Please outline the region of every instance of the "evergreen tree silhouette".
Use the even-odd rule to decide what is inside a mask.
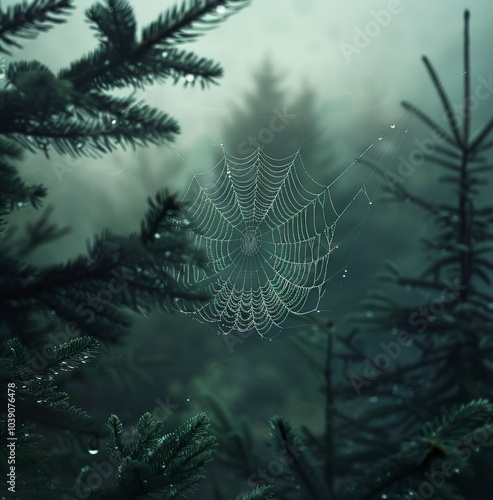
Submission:
[[[425,212],[436,228],[435,234],[423,242],[425,251],[430,257],[428,265],[418,276],[404,277],[395,264],[387,263],[384,279],[395,286],[393,292],[377,291],[362,304],[362,311],[349,318],[358,326],[344,334],[315,314],[303,317],[312,328],[311,332],[302,332],[292,339],[323,383],[325,402],[325,426],[321,436],[304,426],[297,428],[284,417],[274,416],[268,425],[273,459],[289,470],[277,476],[265,472],[266,459],[261,460],[252,453],[251,438],[245,425],[236,421],[220,401],[214,400],[214,411],[221,423],[221,435],[229,433],[239,445],[235,447],[222,447],[224,461],[242,472],[242,462],[259,464],[249,470],[264,472],[250,477],[259,485],[273,484],[278,498],[374,500],[379,499],[405,500],[426,498],[449,499],[490,498],[491,443],[493,428],[493,406],[487,398],[491,392],[490,338],[491,334],[491,264],[488,259],[491,251],[491,203],[481,201],[481,188],[489,181],[492,119],[471,134],[471,86],[469,44],[469,14],[466,10],[464,45],[464,94],[460,118],[455,114],[432,65],[425,56],[424,61],[445,111],[449,130],[445,129],[421,110],[404,101],[403,106],[433,129],[434,149],[425,160],[446,172],[439,182],[452,188],[452,196],[445,202],[421,197],[409,189],[403,180],[372,164],[385,180],[385,190],[399,202],[410,202]],[[399,289],[410,288],[421,292],[416,304],[400,301]],[[372,346],[383,338],[379,352]],[[395,335],[382,337],[383,332]]]
[[[124,96],[112,94],[116,90],[135,90],[149,84],[170,81],[205,88],[222,77],[221,65],[181,48],[247,5],[250,0],[200,0],[171,7],[137,34],[137,21],[127,0],[111,0],[91,6],[85,16],[97,35],[98,47],[56,73],[37,60],[9,62],[8,57],[21,46],[21,39],[31,39],[65,21],[76,4],[70,0],[35,0],[0,9],[0,52],[8,59],[0,68],[4,86],[0,91],[0,227],[2,234],[0,253],[0,313],[2,404],[0,415],[2,446],[0,471],[9,481],[9,496],[20,499],[55,498],[182,498],[194,491],[202,477],[200,473],[212,457],[214,438],[208,434],[208,418],[200,413],[173,432],[165,432],[163,424],[146,413],[139,421],[132,436],[125,434],[117,416],[110,416],[108,425],[69,403],[68,395],[57,387],[57,375],[83,366],[97,356],[99,346],[122,344],[131,321],[125,310],[169,309],[176,298],[198,303],[208,298],[201,290],[189,290],[172,277],[172,270],[188,264],[204,266],[202,254],[193,248],[182,204],[162,189],[148,201],[148,209],[140,228],[128,236],[119,236],[107,230],[95,238],[87,253],[70,261],[44,267],[27,264],[26,257],[38,247],[63,235],[65,231],[50,223],[48,211],[28,228],[29,238],[20,243],[9,229],[9,216],[16,210],[40,207],[47,193],[43,186],[26,184],[19,173],[23,150],[43,152],[48,158],[52,152],[73,157],[99,157],[120,147],[135,147],[173,142],[180,129],[173,117],[136,99],[135,93]],[[101,451],[101,462],[79,463],[80,477],[67,477],[56,457],[68,436],[95,455],[100,438],[107,437],[111,454]],[[242,498],[261,498],[270,496],[268,487],[243,494]]]

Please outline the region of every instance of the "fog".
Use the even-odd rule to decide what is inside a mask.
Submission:
[[[449,91],[460,96],[463,10],[471,8],[471,45],[473,78],[485,73],[491,60],[491,20],[493,16],[493,4],[489,2],[394,0],[387,1],[253,0],[249,6],[184,48],[220,62],[225,70],[219,85],[204,90],[171,83],[154,86],[138,92],[139,96],[177,119],[182,132],[172,146],[173,154],[179,153],[186,159],[198,154],[202,163],[207,163],[207,156],[196,145],[220,145],[225,121],[241,123],[247,117],[232,110],[253,87],[253,74],[266,59],[283,75],[282,85],[288,93],[309,86],[321,104],[318,118],[326,133],[340,141],[339,147],[353,157],[359,156],[392,122],[401,123],[405,115],[399,104],[402,99],[427,105],[428,113],[438,106],[433,87],[421,61],[421,55],[428,54]],[[177,165],[165,160],[170,150],[166,146],[137,152],[117,152],[96,162],[90,159],[61,161],[72,171],[63,175],[63,183],[52,164],[58,160],[54,154],[50,163],[41,158],[24,169],[27,178],[42,181],[50,186],[50,198],[57,204],[56,217],[63,223],[72,223],[76,198],[81,197],[77,212],[79,236],[73,250],[96,229],[115,224],[124,228],[116,219],[138,221],[141,214],[129,200],[131,196],[144,209],[143,199],[157,188],[156,183],[184,190],[188,178]],[[14,59],[38,59],[55,71],[96,46],[95,36],[83,18],[85,9],[93,3],[89,0],[79,0],[70,21],[25,44],[23,50],[16,51]],[[147,0],[143,2],[131,2],[142,27],[174,2]],[[238,144],[224,144],[230,151],[237,152]],[[83,201],[85,196],[99,201],[90,205]],[[182,176],[170,176],[171,172],[181,172]],[[15,2],[3,0],[4,7]],[[291,113],[289,108],[280,111]]]
[[[491,114],[493,98],[492,41],[493,2],[484,0],[384,0],[253,0],[250,5],[183,48],[221,63],[225,73],[217,85],[206,89],[170,82],[137,91],[137,97],[175,117],[182,130],[175,142],[147,148],[119,150],[98,159],[27,154],[18,169],[27,181],[44,183],[49,191],[46,204],[54,207],[53,221],[72,228],[71,233],[37,251],[33,258],[37,264],[57,263],[84,252],[87,240],[106,228],[122,235],[137,230],[146,208],[146,198],[165,187],[183,196],[194,174],[211,169],[222,155],[222,144],[229,153],[239,158],[252,137],[278,157],[300,150],[308,171],[323,185],[338,179],[332,193],[342,208],[361,190],[369,171],[353,160],[361,157],[395,172],[400,161],[410,156],[431,133],[400,105],[403,100],[411,102],[444,125],[445,121],[437,94],[420,57],[428,56],[459,115],[463,91],[463,10],[471,10],[471,87],[474,97],[472,135]],[[181,400],[176,423],[182,422],[184,413],[205,408],[199,396],[195,408],[184,400],[208,390],[228,401],[238,415],[247,410],[265,425],[270,415],[281,412],[307,424],[321,425],[322,407],[313,402],[318,390],[315,383],[306,390],[309,369],[301,367],[300,356],[279,342],[267,344],[253,336],[232,355],[222,340],[200,324],[179,316],[140,318],[131,340],[139,338],[144,348],[172,354],[179,363],[154,373],[156,380],[167,379],[160,392]],[[422,259],[419,238],[429,232],[422,214],[403,203],[390,206],[381,202],[382,184],[377,175],[347,212],[338,239],[342,244],[329,265],[331,280],[320,308],[323,315],[336,320],[356,308],[370,287],[376,286],[375,276],[386,258],[392,258],[413,272]],[[77,7],[68,21],[15,50],[13,60],[39,60],[55,72],[97,46],[96,38],[83,17],[92,0],[77,0]],[[129,395],[115,391],[111,394],[131,421],[147,410],[158,392],[153,389]],[[423,196],[447,196],[437,186],[437,170],[424,165],[406,180],[406,187],[419,190]],[[131,1],[141,28],[176,2],[159,0]],[[19,226],[40,216],[39,212],[25,207],[13,218]],[[263,141],[261,133],[274,117],[288,119],[279,132],[268,131]],[[17,2],[0,0],[2,8]],[[101,402],[107,388],[101,383]],[[104,407],[103,414],[118,410]]]
[[[404,97],[419,96],[432,90],[420,61],[421,54],[429,54],[445,81],[458,76],[461,72],[460,56],[461,52],[462,16],[465,7],[471,10],[473,68],[478,69],[492,58],[488,43],[493,5],[485,0],[471,2],[455,1],[390,0],[385,1],[253,0],[251,5],[186,47],[202,56],[212,58],[222,63],[225,73],[218,86],[205,91],[166,85],[145,90],[145,97],[153,104],[169,111],[183,125],[179,144],[183,147],[190,146],[194,141],[219,123],[220,118],[228,114],[228,106],[250,87],[252,70],[268,55],[286,76],[286,86],[294,91],[304,82],[310,83],[323,99],[337,100],[337,111],[355,115],[368,105],[374,106],[378,115],[394,120],[399,116],[398,103]],[[54,69],[62,67],[79,55],[96,46],[93,34],[83,19],[84,10],[93,3],[89,0],[78,0],[76,10],[67,24],[58,27],[34,41],[27,43],[23,56],[36,57]],[[153,20],[156,15],[174,3],[170,1],[147,0],[143,2],[131,1],[141,26]],[[364,31],[370,34],[367,38],[357,34]]]
[[[405,99],[445,123],[436,92],[420,57],[428,55],[455,107],[461,106],[463,65],[463,10],[471,9],[471,85],[473,94],[480,85],[486,86],[486,95],[473,106],[472,130],[473,134],[488,114],[493,87],[491,68],[491,26],[493,3],[487,2],[396,0],[379,1],[253,0],[250,5],[183,48],[222,63],[225,76],[208,89],[169,83],[136,91],[139,98],[171,114],[179,123],[182,131],[174,143],[146,148],[119,150],[100,159],[34,155],[27,155],[20,170],[26,180],[45,184],[49,190],[47,204],[54,206],[53,220],[73,230],[58,243],[44,247],[35,254],[37,263],[54,263],[85,251],[86,242],[106,227],[122,235],[137,229],[146,208],[145,198],[166,187],[183,196],[194,174],[212,168],[221,153],[221,142],[232,155],[241,156],[249,139],[261,133],[275,115],[289,116],[289,124],[272,139],[275,155],[291,154],[300,146],[309,170],[321,183],[328,183],[347,169],[332,194],[342,193],[341,204],[362,187],[362,169],[351,165],[359,155],[395,171],[398,159],[416,150],[417,142],[430,133],[399,104]],[[352,309],[369,287],[384,258],[395,258],[412,267],[416,263],[419,238],[427,231],[419,214],[401,209],[388,211],[388,204],[373,203],[371,210],[359,204],[348,210],[346,233],[363,223],[334,260],[331,275],[338,277],[343,267],[352,266],[344,283],[330,288],[324,310],[328,311]],[[97,42],[83,15],[92,2],[81,0],[67,23],[58,26],[15,51],[13,59],[37,59],[55,71],[96,47]],[[141,29],[174,2],[150,0],[132,3]],[[408,184],[437,195],[433,185],[436,175],[428,170],[418,168]],[[35,210],[22,210],[17,217],[20,223],[38,217]],[[370,199],[378,201],[382,187],[377,181],[369,189]],[[3,0],[4,7],[15,2]],[[337,298],[329,296],[336,289]]]

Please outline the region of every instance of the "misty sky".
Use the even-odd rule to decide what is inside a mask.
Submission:
[[[231,115],[233,108],[254,85],[253,74],[268,57],[284,76],[286,89],[296,94],[305,85],[313,87],[321,103],[328,103],[329,112],[322,111],[320,121],[329,124],[344,148],[356,156],[362,152],[395,122],[399,125],[405,117],[400,102],[404,99],[427,106],[428,112],[438,109],[436,94],[421,60],[423,54],[429,55],[449,93],[458,97],[461,93],[463,12],[465,8],[471,9],[472,91],[480,77],[491,78],[493,1],[436,0],[432,2],[423,0],[253,0],[249,6],[184,48],[222,63],[225,74],[218,85],[205,90],[169,84],[152,87],[140,92],[139,96],[178,119],[182,132],[172,149],[183,154],[201,154],[197,143],[219,145],[225,116],[240,120],[241,116]],[[135,175],[114,176],[125,170],[129,171],[140,161],[135,153],[119,151],[98,161],[86,158],[70,163],[75,173],[65,176],[63,182],[56,181],[46,160],[40,159],[23,168],[27,177],[45,168],[52,179],[40,178],[49,185],[50,197],[56,207],[55,219],[72,225],[75,217],[80,235],[72,250],[77,254],[81,243],[95,231],[107,226],[126,229],[129,220],[136,224],[145,209],[144,201],[150,190],[137,184]],[[24,44],[24,49],[16,52],[15,59],[38,59],[54,70],[65,66],[84,53],[96,47],[96,39],[82,16],[92,0],[77,0],[77,8],[68,23],[55,27],[52,31]],[[136,12],[140,27],[152,21],[157,14],[176,2],[166,0],[130,1]],[[168,150],[156,148],[147,154],[152,167],[164,171],[163,156]],[[479,112],[486,113],[491,107],[486,100]],[[166,185],[168,179],[163,175],[162,186],[151,185],[153,191]],[[365,31],[371,35],[365,40],[354,38]],[[14,4],[13,0],[0,0],[2,7]],[[139,209],[129,201],[137,198]]]
[[[471,20],[473,67],[479,70],[491,60],[491,22],[493,18],[493,2],[485,0],[437,0],[433,2],[422,0],[253,0],[251,5],[185,48],[215,59],[223,65],[225,75],[218,86],[205,91],[169,85],[147,89],[144,93],[149,102],[170,112],[182,124],[182,134],[178,144],[189,145],[198,137],[210,132],[220,117],[229,113],[228,107],[252,85],[252,72],[268,55],[285,74],[287,87],[294,90],[304,82],[311,84],[320,95],[320,99],[334,102],[334,111],[342,111],[358,119],[358,112],[371,102],[375,113],[395,121],[401,112],[398,106],[400,100],[430,92],[430,85],[420,59],[422,54],[430,55],[444,81],[460,75],[462,67],[460,57],[462,29],[462,12],[468,7],[473,15]],[[36,57],[53,68],[59,68],[95,45],[93,34],[82,18],[84,10],[94,2],[90,0],[77,0],[77,9],[70,22],[27,44],[22,56]],[[141,26],[153,20],[156,14],[176,2],[166,0],[130,1],[134,7]],[[354,41],[359,29],[372,34],[366,47],[358,49]],[[16,2],[3,0],[4,7]],[[357,48],[352,54],[349,45]],[[379,23],[374,19],[380,12]]]

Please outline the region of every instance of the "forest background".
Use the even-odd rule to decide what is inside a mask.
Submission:
[[[376,159],[382,157],[388,170],[396,172],[400,157],[408,158],[428,132],[420,123],[406,121],[406,112],[399,106],[402,100],[418,103],[431,115],[442,113],[420,58],[425,53],[432,59],[455,103],[460,102],[462,65],[460,55],[463,10],[471,8],[472,89],[484,80],[492,86],[489,99],[493,102],[493,89],[490,21],[493,17],[493,5],[485,1],[443,1],[431,3],[418,0],[387,1],[259,0],[200,39],[199,54],[220,61],[226,73],[218,85],[204,91],[167,84],[138,91],[146,101],[178,119],[182,132],[170,147],[150,147],[133,151],[117,151],[98,160],[26,154],[20,173],[26,182],[41,182],[50,190],[45,205],[53,205],[52,220],[62,226],[71,226],[71,231],[61,239],[40,249],[31,257],[36,264],[56,263],[78,255],[89,239],[106,227],[124,234],[137,228],[145,209],[145,199],[162,186],[183,194],[190,181],[191,170],[209,169],[221,156],[221,142],[232,155],[241,156],[250,137],[268,126],[274,116],[283,115],[285,127],[264,135],[264,145],[280,155],[294,153],[303,143],[303,137],[314,134],[302,153],[311,173],[326,184],[375,142]],[[134,422],[143,412],[165,407],[170,430],[198,411],[208,412],[207,393],[218,395],[234,415],[250,415],[257,438],[265,439],[268,418],[281,412],[295,423],[318,429],[323,425],[323,401],[312,373],[288,339],[295,331],[287,331],[268,344],[254,334],[232,347],[210,329],[186,317],[142,313],[127,339],[140,355],[168,354],[173,363],[149,368],[150,384],[127,373],[127,348],[113,348],[114,372],[101,374],[91,391],[84,390],[84,380],[66,386],[74,404],[106,419],[109,411],[116,413],[125,421]],[[376,287],[375,277],[384,259],[392,259],[410,274],[423,263],[418,241],[430,230],[419,211],[401,204],[396,210],[379,201],[379,192],[373,191],[371,208],[355,205],[347,216],[347,227],[356,227],[331,264],[330,279],[319,313],[344,329],[343,315],[355,311],[369,289]],[[94,36],[83,20],[83,11],[94,2],[80,0],[71,20],[24,46],[12,59],[37,59],[55,71],[96,45]],[[436,175],[418,167],[406,181],[423,195],[436,195]],[[150,0],[131,3],[142,26],[173,2]],[[21,225],[39,216],[31,209],[19,211],[15,221]],[[348,190],[362,179],[349,173],[342,178],[341,189]],[[491,102],[475,110],[474,121],[485,122]],[[376,34],[362,42],[360,34],[371,22]],[[2,0],[2,8],[16,2]],[[342,269],[349,269],[343,280]]]

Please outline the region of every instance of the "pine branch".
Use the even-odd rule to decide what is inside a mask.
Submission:
[[[103,434],[101,423],[91,417],[85,412],[80,409],[70,405],[67,394],[57,390],[53,383],[54,375],[58,374],[58,370],[68,370],[73,368],[79,363],[84,363],[95,351],[96,342],[89,338],[81,338],[48,350],[44,357],[35,359],[22,343],[15,338],[8,341],[7,345],[10,351],[8,355],[9,367],[8,373],[2,373],[2,381],[15,383],[16,389],[15,403],[17,412],[23,416],[23,424],[28,425],[39,424],[47,428],[67,430],[99,436]],[[1,413],[2,419],[7,414]]]
[[[66,262],[40,268],[22,261],[33,248],[61,236],[64,232],[48,222],[49,210],[29,229],[29,241],[23,245],[11,239],[2,247],[0,301],[1,317],[0,336],[9,341],[2,346],[6,357],[0,362],[0,378],[16,384],[16,408],[26,423],[44,429],[44,442],[31,438],[33,448],[57,449],[56,436],[63,430],[76,437],[89,435],[98,440],[106,432],[100,422],[70,403],[67,394],[58,390],[54,383],[58,374],[86,363],[96,353],[97,337],[115,342],[130,324],[130,319],[122,310],[127,307],[137,311],[153,308],[168,308],[178,299],[195,304],[208,298],[198,290],[188,288],[178,275],[185,265],[204,266],[204,256],[195,249],[184,210],[172,195],[162,192],[149,201],[149,209],[140,231],[125,237],[104,232],[93,240],[87,254]],[[12,165],[20,158],[20,150],[14,142],[31,152],[42,151],[48,158],[51,146],[59,153],[74,156],[96,156],[126,145],[134,147],[173,139],[179,131],[177,123],[166,114],[148,106],[134,98],[105,95],[104,91],[127,87],[139,88],[148,83],[185,77],[185,85],[199,83],[204,87],[222,75],[221,67],[212,61],[175,48],[175,44],[196,38],[200,32],[216,25],[241,7],[248,4],[248,0],[207,1],[191,2],[144,29],[141,41],[136,40],[136,21],[129,2],[122,0],[107,0],[106,5],[96,4],[86,13],[99,39],[99,47],[56,75],[38,61],[10,63],[5,73],[5,86],[0,92],[0,217],[8,215],[17,207],[29,203],[36,208],[45,194],[43,187],[25,185]],[[139,421],[132,437],[124,436],[122,424],[115,415],[109,418],[110,446],[119,464],[116,486],[94,492],[94,498],[135,498],[140,495],[180,498],[190,495],[203,478],[203,469],[211,459],[215,438],[208,433],[209,421],[204,414],[196,415],[173,433],[165,433],[163,424],[146,414]],[[35,0],[0,12],[0,51],[8,52],[7,47],[21,47],[14,37],[31,38],[58,22],[74,5],[68,0]],[[29,472],[33,477],[22,483],[24,488],[35,487],[33,498],[38,494],[46,498],[61,497],[66,488],[54,486],[60,478],[50,478],[29,467],[38,463],[34,451],[32,459],[20,473]],[[144,360],[147,364],[163,361],[157,357]],[[6,428],[4,411],[0,416],[1,428]],[[23,489],[22,498],[32,498]]]
[[[463,147],[463,142],[459,132],[459,129],[456,117],[451,107],[450,102],[443,88],[443,84],[440,82],[438,77],[431,63],[427,57],[423,56],[423,61],[425,65],[439,95],[441,102],[446,114],[447,119],[453,134],[456,143],[458,147]]]
[[[484,125],[482,129],[473,140],[471,146],[470,144],[469,150],[473,152],[481,150],[485,150],[493,145],[493,143],[488,144],[484,145],[482,144],[493,130],[493,118],[488,121],[486,125]]]
[[[160,46],[163,51],[172,43],[192,42],[205,31],[217,25],[233,14],[250,4],[250,0],[196,0],[184,2],[181,7],[174,6],[165,13],[159,16],[157,20],[142,30],[142,44],[139,50],[144,52],[150,47]]]
[[[143,460],[152,448],[153,451],[158,442],[159,438],[164,432],[164,426],[162,422],[154,420],[150,413],[145,413],[139,420],[133,435],[133,438],[129,445],[130,455],[133,460]]]
[[[314,500],[328,500],[332,498],[326,483],[320,472],[320,468],[311,453],[307,448],[299,432],[294,429],[283,417],[277,416],[272,418],[269,424],[269,433],[272,445],[275,451],[282,456],[286,457],[286,462],[292,475],[290,480],[295,491],[299,490],[308,498]]]
[[[420,110],[414,105],[407,102],[408,101],[403,101],[401,104],[404,108],[414,114],[431,129],[435,131],[445,141],[452,146],[456,148],[460,148],[460,144],[452,137],[441,127],[433,120],[427,115]]]
[[[119,465],[118,469],[117,486],[111,490],[101,489],[95,493],[95,498],[128,498],[153,495],[168,499],[185,497],[191,494],[203,478],[201,472],[212,458],[212,448],[216,438],[208,434],[209,421],[205,414],[198,414],[187,421],[175,431],[165,434],[163,422],[153,420],[150,414],[144,414],[139,421],[131,439],[127,441],[123,434],[123,429],[118,417],[112,415],[109,422],[110,434],[108,444],[111,450],[115,450]]]
[[[53,211],[53,206],[48,206],[39,219],[32,223],[28,223],[26,226],[26,236],[24,240],[15,244],[17,256],[19,259],[23,259],[41,246],[56,240],[70,232],[70,228],[67,226],[60,228],[55,224],[50,223],[49,219]]]
[[[29,415],[29,421],[45,427],[59,431],[69,431],[78,434],[88,434],[100,437],[104,436],[103,424],[89,415],[88,413],[68,403],[68,394],[57,391],[56,396],[44,391],[41,393],[34,393],[35,397],[40,398],[41,404],[35,401],[23,400],[18,401],[17,408],[18,412],[23,415]]]
[[[147,201],[148,205],[148,209],[145,215],[145,220],[141,223],[140,240],[143,244],[147,244],[161,238],[161,231],[170,231],[170,221],[175,219],[180,214],[180,205],[177,201],[175,195],[170,195],[165,191],[159,191],[154,198],[149,197]]]
[[[56,318],[63,318],[80,332],[101,338],[116,339],[130,323],[129,317],[121,312],[120,307],[129,307],[137,311],[141,308],[173,308],[175,299],[184,300],[190,304],[206,301],[209,297],[199,290],[188,289],[185,282],[176,279],[173,271],[187,265],[203,266],[203,256],[193,248],[187,226],[176,222],[178,206],[173,198],[160,192],[154,200],[149,200],[150,209],[139,233],[126,238],[117,237],[106,232],[96,239],[87,257],[80,257],[65,264],[50,266],[40,270],[26,265],[22,275],[18,266],[7,266],[4,279],[12,281],[9,288],[0,293],[0,301],[11,314],[28,305],[56,312]],[[107,290],[112,283],[111,300],[101,304],[98,295]]]
[[[28,185],[23,182],[17,173],[15,168],[5,163],[0,156],[0,215],[6,215],[12,211],[15,206],[20,207],[25,203],[31,204],[35,209],[42,205],[42,198],[46,197],[47,191],[42,185]]]
[[[175,84],[181,78],[186,77],[184,84],[200,82],[202,88],[216,82],[223,74],[221,67],[212,60],[199,57],[192,53],[171,48],[165,51],[161,49],[153,49],[148,53],[141,55],[134,52],[123,60],[114,56],[112,51],[106,47],[102,47],[75,62],[68,68],[59,72],[59,78],[70,81],[78,91],[94,90],[105,91],[115,88],[124,88],[130,86],[137,88],[142,88],[146,85],[164,82],[171,77]]]
[[[88,18],[99,34],[101,44],[98,48],[55,75],[37,61],[12,63],[7,70],[8,88],[0,93],[0,133],[7,134],[29,151],[41,150],[48,157],[50,145],[60,154],[98,157],[121,146],[135,147],[172,141],[179,131],[177,123],[167,115],[130,98],[111,98],[100,93],[111,89],[133,87],[138,88],[171,78],[176,82],[183,77],[185,86],[199,83],[204,88],[222,76],[222,70],[218,64],[189,52],[178,50],[170,45],[193,32],[197,36],[196,26],[213,26],[246,5],[250,0],[229,0],[225,2],[202,0],[172,11],[144,31],[145,40],[137,44],[135,38],[135,19],[130,5],[124,0],[109,0],[108,7],[98,4],[87,11]]]
[[[109,432],[108,441],[108,448],[110,455],[114,458],[120,463],[129,453],[127,442],[123,430],[123,426],[120,420],[117,416],[112,414],[108,421]]]
[[[123,58],[131,52],[135,45],[136,31],[136,21],[133,10],[126,0],[106,0],[107,7],[101,4],[95,4],[86,11],[86,16],[92,27],[96,32],[101,43],[105,45],[110,45],[116,51],[119,56]]]
[[[88,363],[90,358],[93,358],[98,350],[98,343],[93,337],[80,337],[58,346],[51,348],[47,351],[47,357],[50,359],[49,370],[55,374],[59,371],[70,371],[82,364]]]
[[[28,351],[22,343],[16,338],[13,338],[7,341],[7,345],[11,352],[10,354],[12,361],[12,371],[17,374],[23,376],[28,368],[32,361],[32,358]]]
[[[176,84],[181,77],[185,77],[184,87],[190,85],[193,87],[199,81],[202,89],[204,89],[210,84],[218,84],[217,80],[223,76],[223,71],[220,65],[206,58],[201,58],[190,52],[174,50],[169,50],[165,57],[165,61],[161,66],[166,69],[162,76],[156,70],[155,78],[159,81],[163,78],[171,76]],[[160,70],[159,64],[155,69]]]
[[[24,113],[23,118],[28,110],[31,116],[33,124],[42,125],[40,121],[44,120],[51,110],[55,110],[63,109],[66,105],[70,104],[75,95],[71,82],[58,79],[46,66],[37,61],[20,61],[9,64],[6,74],[7,89],[13,88],[18,91],[14,100],[18,103],[12,103],[12,99],[9,99],[9,103],[13,112],[15,108],[11,104],[16,104]],[[14,115],[9,117],[10,121],[15,121],[16,117]]]
[[[3,127],[3,132],[11,137],[24,148],[32,152],[40,149],[48,156],[47,145],[51,144],[59,155],[68,154],[74,157],[91,155],[97,157],[115,150],[119,146],[127,144],[134,148],[151,144],[161,144],[163,140],[172,141],[179,130],[176,121],[167,114],[131,99],[112,98],[107,96],[97,96],[93,95],[89,101],[84,102],[80,99],[80,105],[74,108],[70,114],[57,108],[42,121],[26,121],[21,119],[30,103],[24,103],[20,111],[12,111],[11,116],[18,113],[20,119],[6,122]],[[5,108],[12,107],[10,102]]]
[[[195,39],[204,29],[213,27],[248,4],[250,0],[201,0],[184,4],[181,8],[173,7],[142,31],[142,42],[135,41],[135,25],[130,7],[126,1],[111,2],[110,9],[100,6],[89,10],[87,14],[91,23],[95,24],[100,33],[104,38],[99,48],[60,72],[58,78],[71,81],[78,90],[102,90],[125,87],[129,85],[140,87],[146,83],[162,82],[171,76],[176,82],[180,77],[191,75],[193,83],[200,82],[202,88],[216,81],[223,73],[219,65],[208,59],[200,58],[193,54],[176,50],[174,44]],[[185,85],[192,83],[187,76]]]
[[[429,423],[424,426],[421,434],[411,441],[403,444],[399,452],[383,460],[366,472],[363,478],[353,484],[347,492],[349,499],[367,500],[379,498],[383,495],[403,493],[413,487],[419,486],[429,475],[436,471],[440,471],[447,480],[470,464],[468,460],[472,453],[489,444],[488,440],[474,445],[475,450],[470,449],[473,441],[472,437],[476,431],[481,436],[486,435],[490,436],[493,429],[493,407],[487,399],[474,401],[445,413],[433,424]],[[457,493],[452,484],[444,484],[443,488],[451,488],[451,492]],[[443,493],[441,487],[438,494]]]
[[[445,412],[437,419],[432,423],[425,424],[422,432],[423,438],[428,443],[432,442],[444,448],[454,448],[464,435],[470,434],[476,429],[483,426],[487,422],[493,421],[493,407],[487,399],[478,399]]]
[[[34,0],[29,2],[25,1],[0,11],[0,52],[10,55],[12,53],[5,46],[21,48],[20,44],[13,39],[15,38],[34,39],[40,32],[45,32],[52,28],[52,24],[59,24],[65,22],[65,17],[74,7],[72,0]]]

